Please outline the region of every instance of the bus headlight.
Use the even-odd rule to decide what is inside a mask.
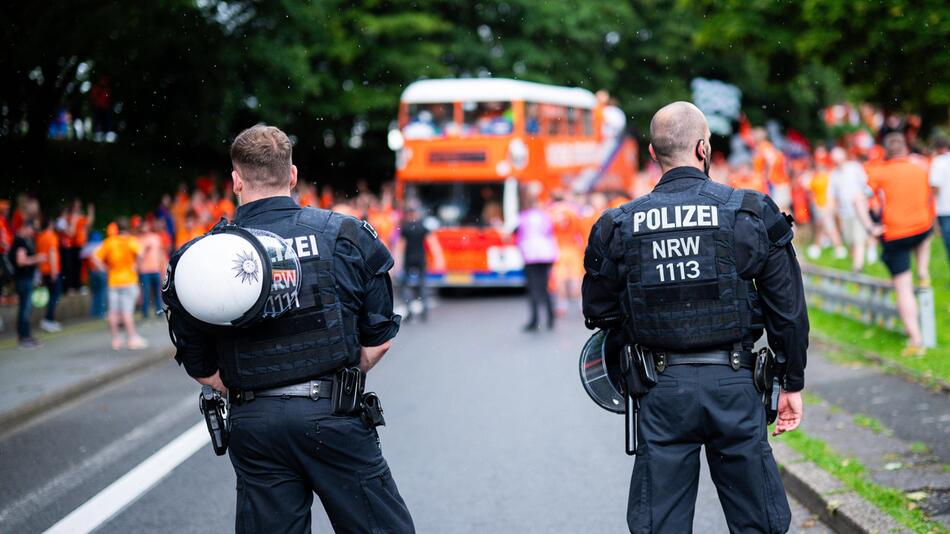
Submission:
[[[528,163],[528,149],[524,142],[519,138],[516,138],[510,142],[508,149],[508,157],[514,167],[519,170],[524,169]]]
[[[398,151],[403,148],[404,144],[404,138],[400,130],[394,128],[389,131],[387,136],[387,140],[388,146],[393,152]]]

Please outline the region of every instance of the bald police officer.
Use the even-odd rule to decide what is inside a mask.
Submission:
[[[178,350],[176,358],[197,381],[231,395],[230,457],[237,476],[236,532],[243,533],[310,533],[313,493],[318,494],[336,532],[413,532],[413,522],[382,455],[376,429],[351,406],[343,411],[333,405],[339,398],[358,403],[362,390],[362,377],[386,352],[399,327],[400,317],[392,312],[393,298],[389,273],[394,261],[369,224],[334,212],[300,207],[290,197],[298,172],[291,159],[291,142],[280,129],[259,125],[239,133],[231,148],[233,189],[240,202],[234,225],[273,232],[293,248],[300,263],[300,289],[290,311],[247,328],[204,328],[188,319],[188,314],[172,308],[170,322]]]
[[[665,174],[650,194],[604,213],[591,232],[585,255],[583,306],[588,328],[622,328],[628,343],[635,344],[656,364],[657,384],[640,399],[639,443],[631,483],[627,517],[630,532],[690,533],[698,484],[700,446],[705,446],[707,461],[732,533],[786,532],[791,521],[788,503],[767,438],[766,412],[753,382],[753,345],[764,330],[780,364],[777,370],[783,390],[774,435],[795,429],[800,424],[809,328],[800,271],[792,244],[791,224],[768,196],[715,183],[708,178],[711,150],[709,129],[703,113],[689,102],[675,102],[659,110],[652,119],[650,152]]]

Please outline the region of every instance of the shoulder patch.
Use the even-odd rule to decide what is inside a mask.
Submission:
[[[373,238],[374,239],[378,239],[378,233],[369,222],[364,220],[363,222],[362,220],[362,225],[363,229],[367,231]]]

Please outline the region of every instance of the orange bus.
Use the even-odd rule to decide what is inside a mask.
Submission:
[[[612,137],[604,126],[606,105],[590,91],[507,79],[483,78],[421,80],[408,85],[401,96],[397,128],[389,132],[389,145],[396,153],[396,193],[399,200],[420,205],[427,214],[426,223],[440,242],[445,260],[444,271],[430,270],[427,282],[436,287],[483,286],[523,286],[523,264],[512,235],[518,217],[520,184],[532,182],[540,183],[542,199],[559,190],[583,193],[601,189],[631,193],[637,166],[636,142],[621,133]]]

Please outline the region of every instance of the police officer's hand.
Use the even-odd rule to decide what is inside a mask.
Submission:
[[[803,416],[803,404],[801,391],[793,392],[787,392],[783,391],[779,399],[778,414],[774,430],[772,434],[774,436],[790,431],[795,430],[799,425]]]
[[[228,391],[224,385],[220,377],[220,372],[216,371],[214,374],[208,377],[194,379],[203,385],[209,385],[214,389],[218,391],[223,395],[226,395]]]

